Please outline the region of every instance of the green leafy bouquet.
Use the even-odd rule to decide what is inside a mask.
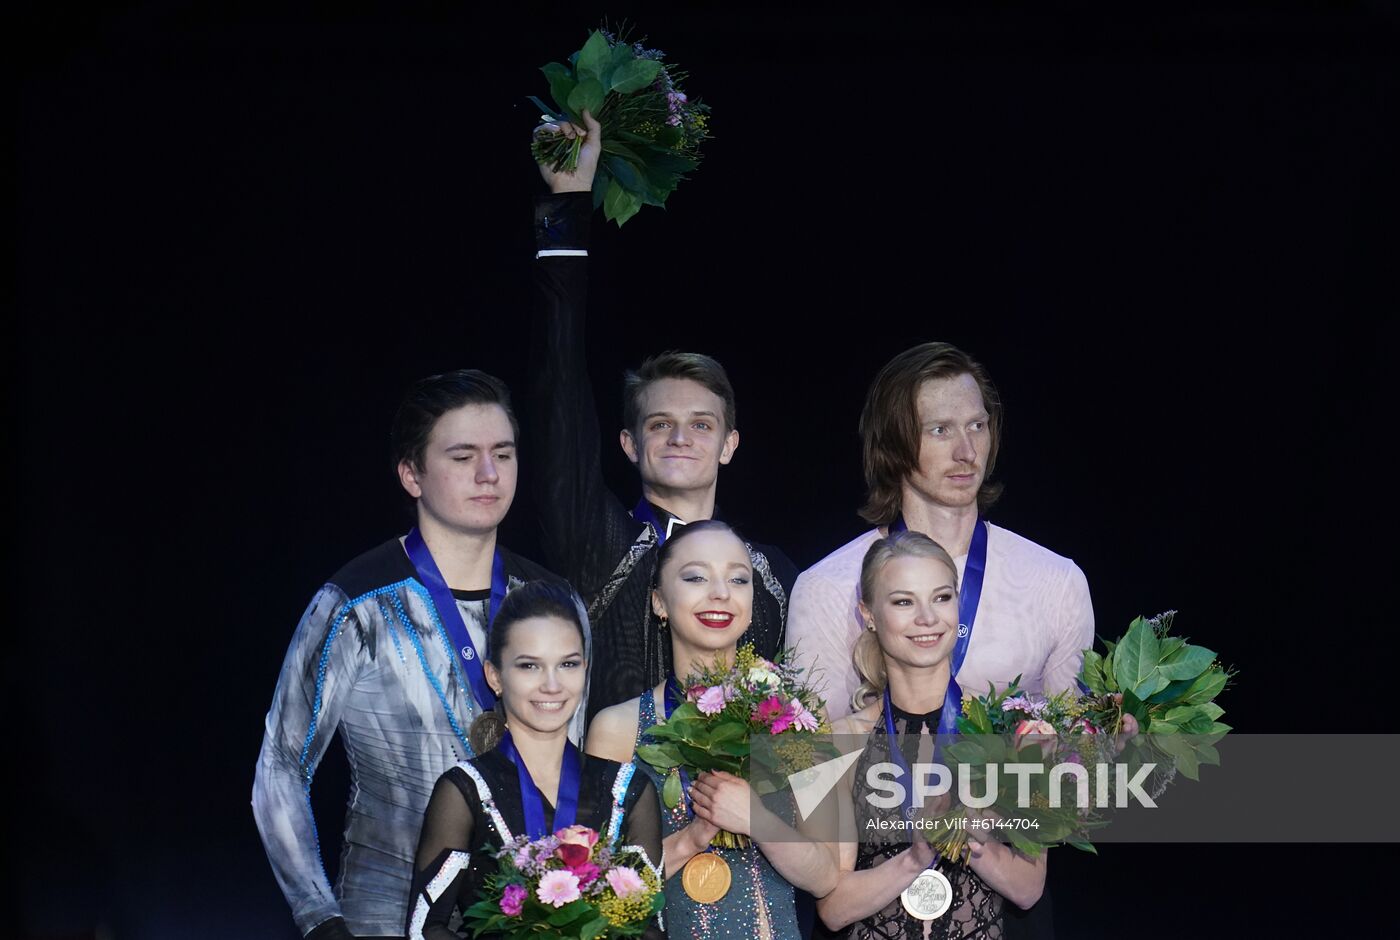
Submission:
[[[1152,775],[1153,796],[1159,795],[1177,771],[1195,781],[1201,764],[1219,764],[1219,755],[1214,746],[1231,728],[1218,721],[1224,711],[1214,700],[1234,676],[1212,651],[1171,635],[1174,611],[1151,618],[1136,618],[1119,641],[1107,642],[1104,656],[1087,649],[1079,680],[1087,692],[1067,691],[1050,697],[1023,693],[1018,679],[1000,693],[965,697],[958,730],[964,737],[947,747],[951,758],[970,767],[973,779],[985,782],[987,765],[1012,763],[1126,763],[1130,772],[1148,763],[1167,768]],[[1094,852],[1089,833],[1107,822],[1091,808],[1057,805],[1048,773],[1027,775],[1029,806],[1018,803],[1018,781],[1008,774],[999,774],[993,811],[997,833],[1027,855],[1035,856],[1046,845],[1062,842]],[[936,827],[940,852],[960,860],[967,848],[966,810],[956,808]],[[1134,715],[1140,732],[1124,746],[1117,741],[1125,713]]]
[[[772,772],[759,775],[754,788],[762,795],[777,791],[787,769],[808,767],[817,762],[816,752],[828,747],[817,735],[830,730],[822,717],[822,700],[800,679],[802,670],[779,657],[775,662],[761,657],[747,644],[739,648],[732,666],[722,658],[681,680],[684,698],[665,721],[657,723],[648,733],[650,743],[637,747],[637,755],[665,777],[661,796],[667,808],[675,808],[684,796],[680,775],[682,769],[692,776],[704,771],[722,770],[753,781],[751,735],[782,738],[762,759],[775,764]],[[741,847],[744,837],[721,830],[711,842],[722,847]]]
[[[567,64],[552,62],[541,68],[549,84],[554,108],[531,95],[530,99],[550,122],[568,121],[583,127],[582,113],[587,110],[602,126],[602,154],[593,185],[594,207],[602,205],[606,217],[621,226],[645,205],[662,206],[686,174],[699,166],[701,143],[708,138],[708,105],[690,99],[680,86],[688,75],[665,61],[663,53],[601,29],[593,31],[582,48],[568,58]],[[576,170],[582,140],[537,134],[533,147],[535,160],[557,172]]]

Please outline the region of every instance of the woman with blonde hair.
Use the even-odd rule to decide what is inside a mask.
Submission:
[[[875,541],[862,564],[860,611],[865,627],[852,652],[860,682],[852,703],[853,713],[835,724],[835,733],[870,734],[870,744],[839,787],[843,832],[856,832],[856,840],[837,844],[841,875],[834,890],[816,902],[823,921],[833,930],[851,926],[851,940],[876,940],[899,937],[1001,938],[1003,901],[1028,909],[1041,896],[1045,877],[1045,856],[1033,860],[996,841],[979,841],[975,830],[970,833],[970,858],[962,865],[939,858],[920,830],[908,828],[912,815],[909,803],[881,810],[872,799],[866,773],[872,764],[886,759],[906,768],[917,760],[920,743],[953,726],[958,699],[951,661],[960,634],[957,566],[945,550],[925,535],[905,531]]]

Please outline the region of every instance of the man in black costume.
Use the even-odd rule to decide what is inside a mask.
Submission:
[[[657,549],[674,526],[714,517],[718,468],[729,463],[739,443],[732,388],[721,364],[698,353],[670,352],[651,357],[625,379],[621,446],[641,476],[642,499],[632,510],[607,489],[602,477],[599,426],[586,365],[584,334],[589,220],[593,209],[590,193],[601,144],[599,127],[590,117],[586,133],[572,126],[541,128],[541,133],[585,134],[577,170],[568,173],[540,169],[552,192],[537,199],[535,210],[534,318],[532,344],[531,432],[538,436],[537,496],[547,561],[576,587],[588,606],[599,668],[593,676],[588,713],[630,698],[659,683],[670,670],[669,640],[649,612]],[[745,638],[760,655],[771,658],[781,649],[787,601],[797,571],[788,558],[773,547],[750,545],[755,577],[753,623]]]

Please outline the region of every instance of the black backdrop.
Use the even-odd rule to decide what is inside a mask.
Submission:
[[[934,12],[715,5],[667,12],[606,7],[321,4],[289,10],[242,4],[125,4],[99,13],[37,4],[21,15],[18,99],[18,313],[12,344],[14,591],[6,672],[13,749],[7,842],[18,911],[0,933],[52,937],[293,937],[290,921],[259,846],[247,803],[263,717],[289,634],[310,595],[341,562],[404,527],[405,507],[388,467],[386,424],[405,384],[422,373],[475,364],[523,387],[529,196],[539,184],[525,151],[540,63],[566,55],[603,16],[631,18],[694,74],[689,87],[715,108],[707,165],[659,210],[597,235],[590,354],[607,427],[616,427],[619,372],[649,351],[678,346],[720,355],[738,387],[743,444],[720,489],[726,515],[807,565],[860,530],[856,417],[868,378],[894,351],[929,337],[954,341],[988,363],[1008,405],[997,521],[1076,559],[1089,576],[1101,632],[1118,633],[1134,614],[1178,607],[1182,628],[1241,668],[1228,716],[1241,731],[1385,729],[1387,484],[1383,320],[1395,311],[1400,17],[1382,3],[1191,5],[1161,3],[1073,13],[966,3]],[[1061,849],[1050,868],[1062,936],[1228,934],[1243,927],[1329,933],[1384,903],[1381,848],[1106,846],[1098,859]],[[335,756],[319,776],[316,799],[332,868],[346,770]],[[536,538],[525,482],[506,539],[528,553]],[[629,498],[636,486],[618,452],[606,470]],[[1310,774],[1281,769],[1281,784],[1318,792]],[[1364,818],[1312,818],[1307,827],[1364,826]]]

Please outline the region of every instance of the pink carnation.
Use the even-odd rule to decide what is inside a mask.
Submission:
[[[580,888],[587,888],[597,880],[601,873],[600,868],[595,864],[591,862],[587,862],[570,870],[578,877]]]
[[[541,903],[549,904],[558,908],[580,898],[578,877],[568,871],[551,871],[542,876],[536,891],[537,896]]]
[[[609,870],[606,876],[606,880],[618,898],[626,898],[647,889],[639,874],[635,869],[623,865]]]
[[[524,900],[528,896],[528,891],[523,885],[511,884],[505,887],[499,904],[502,912],[509,916],[515,916],[520,914],[522,909]]]
[[[706,689],[697,701],[697,707],[702,714],[713,715],[723,711],[726,705],[725,689],[721,686],[714,686]]]

